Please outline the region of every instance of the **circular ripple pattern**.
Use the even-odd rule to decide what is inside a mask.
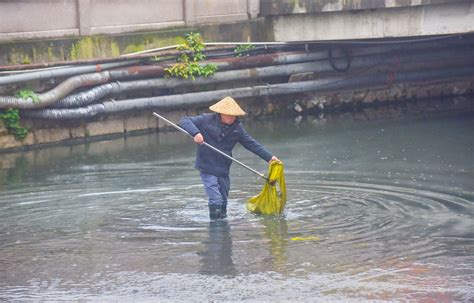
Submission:
[[[249,130],[285,162],[289,201],[283,217],[262,217],[247,213],[244,202],[262,188],[262,182],[238,167],[233,168],[228,220],[209,223],[205,195],[197,173],[192,167],[194,152],[187,141],[176,138],[176,134],[145,136],[94,144],[67,148],[61,147],[18,155],[17,165],[2,179],[0,201],[0,298],[7,300],[95,300],[99,301],[160,300],[236,301],[277,299],[291,301],[305,301],[316,297],[331,300],[355,300],[472,301],[474,285],[474,237],[473,140],[469,134],[459,135],[474,126],[472,120],[441,120],[427,126],[423,123],[338,127],[323,129],[292,124],[279,126],[259,125]],[[265,163],[238,147],[235,155],[249,166],[265,170]],[[269,139],[264,135],[271,132],[282,136]],[[445,147],[454,144],[458,147],[456,153]],[[435,128],[441,122],[443,129]]]

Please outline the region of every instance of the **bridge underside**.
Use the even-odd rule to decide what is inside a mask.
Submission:
[[[122,54],[177,44],[177,37],[191,31],[200,31],[206,41],[225,42],[321,41],[375,39],[474,33],[474,0],[264,0],[225,0],[230,5],[216,5],[195,3],[191,0],[170,1],[164,0],[137,0],[133,5],[126,1],[102,2],[92,6],[87,0],[78,0],[78,7],[75,0],[40,2],[31,0],[16,2],[0,2],[0,66],[98,59],[116,57]],[[54,11],[57,17],[54,24],[44,22],[44,15]],[[155,15],[150,6],[161,8],[164,13]],[[36,5],[41,13],[33,14],[30,9]],[[60,11],[66,7],[71,16]],[[169,22],[168,17],[177,22]]]
[[[312,13],[280,14],[271,16],[275,41],[302,41],[325,40],[343,40],[371,39],[397,37],[405,37],[424,36],[465,33],[474,32],[474,1],[452,1],[451,2],[431,5],[426,5],[374,8],[370,9],[350,10],[317,11]]]

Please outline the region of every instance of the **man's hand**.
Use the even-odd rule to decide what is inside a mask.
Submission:
[[[272,157],[269,162],[269,163],[273,161],[281,162],[276,156],[272,156]]]
[[[194,137],[194,142],[198,144],[202,144],[204,141],[204,139],[201,133],[197,133]]]

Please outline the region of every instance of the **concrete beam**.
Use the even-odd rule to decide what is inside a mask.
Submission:
[[[274,36],[276,41],[294,41],[360,39],[433,35],[450,34],[474,32],[474,1],[455,2],[447,4],[408,7],[404,7],[387,9],[361,10],[356,13],[349,11],[341,11],[328,13],[284,15],[273,17]]]
[[[467,2],[473,2],[470,0],[277,0],[267,1],[261,0],[260,13],[263,16],[269,16],[293,14],[306,14],[326,12],[365,10],[387,8],[410,7],[424,5],[422,6],[442,4],[449,4]]]
[[[247,6],[248,18],[251,19],[255,18],[259,15],[260,11],[260,0],[247,0]]]

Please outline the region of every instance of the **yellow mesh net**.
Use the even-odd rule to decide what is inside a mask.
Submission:
[[[282,162],[272,161],[269,166],[269,170],[268,175],[269,181],[265,183],[264,187],[259,194],[250,198],[247,203],[246,207],[251,212],[266,215],[271,215],[280,214],[283,212],[286,202],[286,187],[284,175],[284,167]]]

